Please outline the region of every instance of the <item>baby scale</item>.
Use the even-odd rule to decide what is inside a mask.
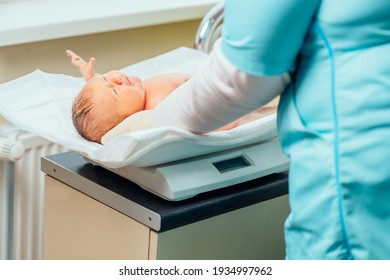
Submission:
[[[289,160],[282,154],[277,137],[268,141],[208,154],[148,167],[143,167],[127,166],[119,168],[109,168],[103,167],[133,182],[148,191],[167,200],[177,201],[189,198],[201,193],[210,191],[255,179],[274,173],[279,173],[288,170],[289,164]],[[94,162],[86,159],[97,166]]]

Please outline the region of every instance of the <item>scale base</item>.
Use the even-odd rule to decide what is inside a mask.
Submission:
[[[233,149],[164,164],[148,167],[139,167],[129,166],[113,169],[105,168],[135,183],[146,190],[155,194],[167,200],[177,201],[189,198],[201,193],[237,184],[265,176],[270,174],[283,172],[288,170],[289,164],[288,158],[283,155],[278,142],[277,138],[269,141]]]

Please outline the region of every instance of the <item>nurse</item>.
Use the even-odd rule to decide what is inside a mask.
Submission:
[[[340,1],[322,0],[226,0],[225,5],[225,14],[222,39],[216,45],[205,66],[188,82],[173,93],[152,111],[144,111],[125,121],[129,127],[139,120],[147,120],[144,128],[170,125],[180,127],[196,133],[211,131],[265,104],[281,93],[278,111],[278,130],[280,142],[284,152],[291,160],[289,176],[289,195],[291,212],[285,224],[286,259],[390,259],[390,32],[390,0],[346,0]],[[105,136],[104,142],[121,132],[114,129]]]

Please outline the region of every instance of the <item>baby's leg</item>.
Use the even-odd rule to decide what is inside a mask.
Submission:
[[[238,126],[239,126],[253,121],[264,117],[272,114],[276,112],[277,108],[278,107],[274,107],[268,106],[267,107],[263,107],[255,111],[250,113],[239,119],[238,118],[237,125]]]
[[[217,130],[228,130],[236,127],[253,121],[259,119],[276,112],[279,100],[279,96],[267,104],[259,109],[248,114],[229,124]]]

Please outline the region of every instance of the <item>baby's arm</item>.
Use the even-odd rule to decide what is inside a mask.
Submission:
[[[184,73],[174,73],[172,74],[163,74],[150,77],[144,80],[143,82],[145,89],[149,90],[153,95],[158,95],[159,92],[169,93],[184,83],[190,78],[190,74]]]
[[[147,93],[148,97],[147,103],[145,109],[152,109],[156,106],[172,92],[181,85],[190,79],[190,74],[182,73],[176,73],[172,74],[165,74],[153,76],[143,81],[143,85]]]
[[[94,68],[95,62],[95,58],[90,58],[88,63],[83,59],[72,51],[70,50],[66,50],[66,54],[71,60],[72,65],[73,65],[78,68],[80,72],[86,81],[87,81],[93,77],[94,77],[95,73]]]

